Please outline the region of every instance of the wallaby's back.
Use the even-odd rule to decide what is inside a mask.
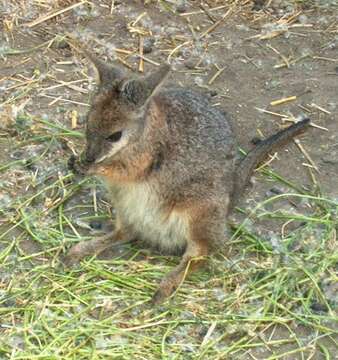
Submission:
[[[208,98],[201,94],[187,89],[174,87],[161,90],[155,97],[155,101],[161,104],[170,131],[169,138],[173,149],[168,155],[179,161],[180,165],[179,172],[182,176],[185,170],[191,174],[198,173],[207,182],[207,178],[214,177],[222,178],[223,184],[222,194],[230,195],[231,201],[231,207],[235,205],[245,189],[255,168],[266,158],[269,153],[277,150],[288,143],[296,136],[305,131],[309,126],[310,120],[306,118],[284,129],[261,141],[239,162],[236,158],[236,139],[229,122],[228,115],[221,110],[212,106]]]

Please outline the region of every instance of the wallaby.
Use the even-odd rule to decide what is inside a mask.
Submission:
[[[124,242],[136,239],[141,240],[167,254],[183,254],[180,263],[163,278],[153,298],[154,303],[160,303],[172,294],[184,279],[187,272],[197,268],[213,248],[220,248],[225,242],[225,226],[227,214],[242,193],[254,169],[270,151],[274,150],[305,130],[310,125],[307,118],[262,141],[242,160],[238,159],[235,138],[226,114],[211,104],[207,96],[186,88],[171,86],[162,86],[170,70],[169,65],[162,65],[157,70],[142,78],[132,78],[117,66],[104,63],[91,54],[87,55],[98,71],[98,90],[93,98],[86,125],[86,148],[80,158],[70,158],[70,165],[75,171],[89,175],[95,175],[102,179],[109,192],[112,204],[116,211],[116,222],[115,231],[102,237],[79,243],[71,248],[65,260],[72,265],[85,256],[99,253],[116,242]]]

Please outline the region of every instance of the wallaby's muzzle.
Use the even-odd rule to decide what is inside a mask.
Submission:
[[[87,150],[84,155],[84,156],[81,157],[81,162],[88,164],[89,164],[93,163],[96,159],[96,155],[91,152]]]
[[[95,162],[99,157],[100,156],[103,145],[99,138],[92,134],[91,139],[87,140],[87,142],[86,147],[84,151],[81,155],[81,162],[88,166],[89,165]]]

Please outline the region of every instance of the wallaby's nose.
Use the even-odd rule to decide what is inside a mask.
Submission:
[[[95,161],[95,155],[91,152],[87,151],[85,152],[84,161],[87,163],[91,163]]]
[[[99,156],[101,152],[102,147],[102,143],[99,137],[92,134],[91,139],[87,139],[86,147],[83,156],[84,161],[88,164],[95,162]]]
[[[100,147],[97,141],[90,141],[89,143],[87,142],[86,148],[83,154],[83,161],[87,163],[87,164],[92,163],[95,161],[99,152],[99,147]]]

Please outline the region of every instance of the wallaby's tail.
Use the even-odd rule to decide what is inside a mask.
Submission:
[[[286,144],[294,137],[305,131],[309,126],[310,120],[307,118],[296,123],[285,129],[280,131],[266,139],[258,143],[254,149],[250,151],[247,155],[237,166],[235,178],[235,187],[232,200],[232,207],[235,206],[239,198],[242,194],[251,177],[252,173],[259,163],[263,161],[266,156],[277,149]]]

